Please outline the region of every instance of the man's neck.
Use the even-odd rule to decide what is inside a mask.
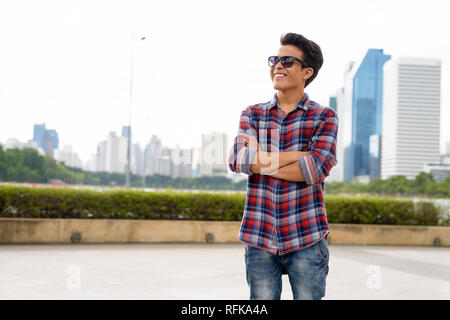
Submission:
[[[286,113],[288,113],[303,99],[304,95],[304,89],[294,89],[296,90],[284,91],[278,90],[277,92],[277,96],[278,106]]]

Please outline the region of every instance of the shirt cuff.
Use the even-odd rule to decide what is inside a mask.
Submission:
[[[309,155],[303,157],[298,160],[298,165],[301,172],[307,184],[314,184],[318,182],[319,180],[319,176],[316,170],[316,168],[314,164],[314,161],[311,154],[307,154]]]

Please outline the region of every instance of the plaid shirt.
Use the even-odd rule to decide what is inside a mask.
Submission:
[[[276,92],[271,101],[250,106],[241,112],[239,129],[228,159],[228,166],[233,172],[248,174],[247,193],[244,212],[238,237],[241,242],[264,249],[273,254],[281,255],[313,245],[328,234],[329,230],[323,198],[324,179],[336,162],[336,144],[338,125],[338,119],[334,110],[310,100],[306,92],[301,101],[287,114],[277,106],[277,97]],[[245,143],[245,135],[256,137],[262,151],[273,152],[298,151],[310,151],[307,156],[299,158],[297,164],[306,181],[293,182],[276,178],[268,175],[254,174],[250,169],[250,164],[255,162],[256,148],[250,148]]]

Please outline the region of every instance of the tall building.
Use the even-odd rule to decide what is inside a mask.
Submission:
[[[172,167],[171,156],[172,151],[171,149],[167,147],[163,147],[161,151],[161,153],[156,159],[156,166],[154,174],[157,174],[165,176],[171,176],[172,171]]]
[[[378,134],[375,134],[370,136],[369,150],[370,156],[370,179],[372,180],[378,178],[380,178],[381,158],[381,150],[382,136]]]
[[[144,172],[144,156],[141,148],[138,142],[134,144],[131,144],[130,153],[131,161],[130,170],[133,174],[137,174],[142,175]]]
[[[98,158],[98,154],[91,154],[89,158],[85,164],[83,168],[86,171],[94,172],[99,171],[101,171],[97,169]]]
[[[128,134],[129,136],[131,132],[131,127],[129,126],[122,126],[122,137],[128,138]]]
[[[37,144],[38,148],[42,148],[47,155],[54,156],[54,150],[59,148],[59,139],[56,130],[47,130],[45,123],[43,124],[35,124],[33,130],[33,139]]]
[[[171,178],[178,178],[191,177],[192,175],[193,149],[180,149],[178,145],[172,150],[171,157]]]
[[[347,129],[344,133],[344,180],[348,181],[355,180],[368,180],[370,176],[370,135],[381,135],[382,109],[383,75],[383,65],[392,57],[383,53],[383,49],[369,49],[363,58],[357,63],[351,63],[346,73],[344,91],[345,96],[344,101],[344,122]]]
[[[25,148],[29,148],[36,149],[41,156],[45,155],[45,153],[43,149],[39,147],[38,146],[36,142],[32,140],[30,140],[26,143],[20,142],[18,139],[14,138],[9,138],[3,146],[4,150],[15,148],[21,149]]]
[[[107,156],[107,151],[106,153],[107,147],[107,141],[103,141],[99,143],[97,147],[97,154],[96,161],[97,159],[96,167],[96,171],[103,172],[108,171],[106,170]]]
[[[202,134],[202,143],[201,156],[200,171],[199,175],[202,176],[206,175],[208,176],[217,175],[221,175],[226,176],[228,171],[227,159],[228,149],[227,151],[228,143],[228,137],[226,133],[222,132],[214,132],[206,134]]]
[[[46,129],[46,125],[44,124],[38,125],[40,124],[35,124],[33,128],[33,141],[35,141],[38,145],[39,146],[43,146],[44,144]]]
[[[343,142],[342,136],[343,137],[344,118],[343,114],[344,104],[344,89],[343,87],[337,90],[336,95],[330,96],[329,101],[329,106],[337,113],[339,121],[338,134],[337,139],[336,150],[336,154],[337,162],[335,166],[330,172],[329,176],[327,178],[326,182],[338,182],[343,181],[343,165],[344,161]]]
[[[196,147],[191,149],[192,151],[192,168],[193,166],[192,172],[192,176],[196,177],[200,175],[200,171],[201,153],[201,149],[200,147]]]
[[[113,131],[111,131],[108,136],[106,141],[103,141],[98,144],[97,151],[97,158],[96,156],[97,163],[96,167],[97,171],[124,173],[126,172],[127,156],[127,137],[120,137]]]
[[[144,152],[143,167],[145,175],[152,175],[157,173],[157,158],[161,155],[162,149],[162,144],[161,139],[156,136],[157,135],[152,135],[152,136],[149,142],[146,146]]]
[[[65,166],[71,167],[82,168],[82,162],[77,153],[73,152],[72,148],[70,145],[66,145],[61,149],[56,149],[55,152],[55,158],[57,161],[64,162]]]
[[[381,175],[383,179],[396,175],[404,175],[412,180],[422,170],[426,164],[436,164],[440,162],[439,142],[440,128],[440,99],[441,63],[440,59],[428,58],[399,57],[388,62],[384,67],[383,120],[381,170]]]
[[[333,109],[335,111],[337,111],[337,96],[330,96],[329,99],[329,107]]]

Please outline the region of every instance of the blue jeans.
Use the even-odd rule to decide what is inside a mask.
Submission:
[[[247,282],[250,288],[250,300],[280,300],[282,288],[282,274],[288,274],[294,300],[320,300],[325,294],[326,279],[329,269],[328,265],[329,259],[329,254],[327,241],[326,237],[317,243],[304,249],[293,251],[281,256],[272,254],[263,249],[257,248],[245,244],[245,256],[246,274]]]

